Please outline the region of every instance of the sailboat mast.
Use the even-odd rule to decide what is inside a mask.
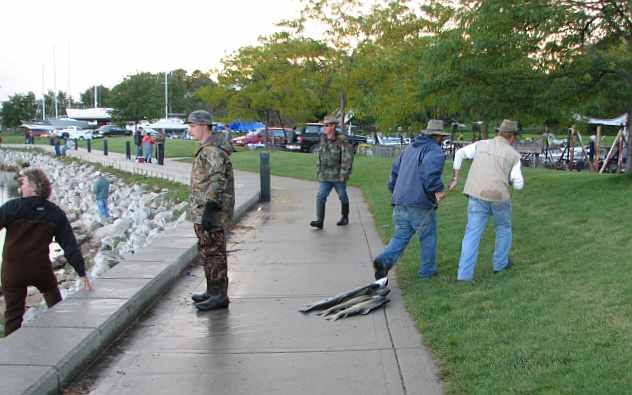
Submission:
[[[53,47],[53,67],[54,87],[54,110],[55,118],[58,118],[58,103],[56,79],[56,62],[55,51],[55,47]]]
[[[45,67],[43,63],[42,65],[42,120],[45,121],[46,117],[46,99],[45,80]]]

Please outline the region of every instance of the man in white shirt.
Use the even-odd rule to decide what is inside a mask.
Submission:
[[[457,276],[458,281],[473,281],[480,239],[490,215],[494,218],[496,236],[495,247],[492,259],[494,273],[509,269],[512,265],[509,255],[512,241],[512,228],[511,197],[509,191],[509,185],[518,190],[523,189],[524,181],[521,171],[520,155],[512,146],[519,132],[517,121],[503,120],[498,130],[498,135],[492,139],[479,141],[459,149],[455,154],[453,166],[453,176],[448,186],[449,190],[453,190],[458,182],[460,169],[463,159],[473,159],[464,188],[464,194],[469,197],[468,208],[468,220],[462,244]]]

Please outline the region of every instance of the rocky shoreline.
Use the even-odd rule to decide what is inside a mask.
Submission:
[[[31,167],[41,168],[51,180],[53,192],[50,199],[65,211],[70,221],[85,260],[89,277],[96,278],[149,243],[167,229],[185,220],[187,202],[176,203],[168,199],[168,190],[154,190],[148,185],[141,184],[129,185],[111,174],[104,173],[110,181],[110,191],[108,203],[113,221],[103,223],[97,213],[96,202],[92,191],[96,170],[91,164],[79,162],[66,163],[46,154],[6,150],[0,150],[0,170],[14,171],[23,163],[28,162]],[[53,265],[63,297],[79,290],[79,282],[74,271],[66,261],[59,246],[53,243]],[[25,315],[25,320],[31,319],[46,308],[36,289],[32,288],[28,291],[29,296],[28,305],[36,309],[30,308]]]

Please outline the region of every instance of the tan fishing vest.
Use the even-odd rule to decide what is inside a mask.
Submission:
[[[498,136],[492,139],[479,141],[476,146],[476,153],[467,178],[464,189],[464,194],[487,201],[504,201],[510,199],[509,186],[509,179],[512,168],[520,159],[520,155],[508,142],[503,136]]]

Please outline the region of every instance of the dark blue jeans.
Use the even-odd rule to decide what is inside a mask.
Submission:
[[[319,190],[317,196],[317,203],[325,203],[329,194],[334,188],[341,202],[342,203],[349,203],[349,201],[346,189],[346,182],[342,181],[338,181],[334,182],[330,181],[321,181],[319,185]]]
[[[374,259],[385,269],[390,270],[401,256],[414,234],[417,233],[419,240],[421,249],[419,269],[418,274],[421,278],[429,278],[437,273],[436,253],[437,247],[437,229],[436,214],[434,209],[424,209],[416,207],[395,205],[393,208],[393,212],[392,216],[395,227],[395,232],[383,252]]]

